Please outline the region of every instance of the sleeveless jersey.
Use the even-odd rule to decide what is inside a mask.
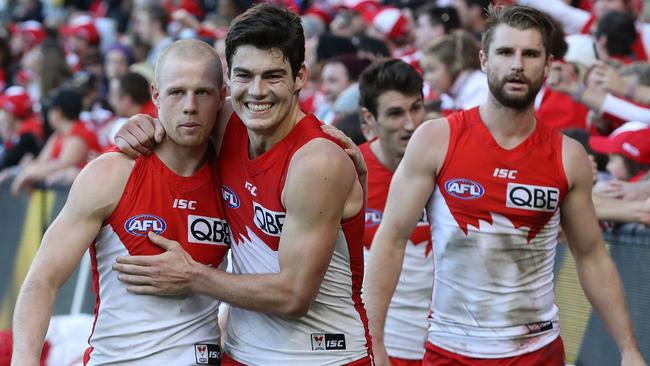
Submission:
[[[94,328],[89,340],[90,346],[86,353],[86,365],[158,365],[169,364],[185,366],[199,364],[216,365],[220,341],[220,334],[217,322],[219,301],[207,296],[196,294],[177,296],[149,296],[129,293],[112,268],[117,256],[136,255],[152,255],[162,253],[162,249],[149,241],[147,231],[153,231],[179,243],[194,259],[204,264],[225,267],[224,257],[230,244],[229,229],[224,217],[219,198],[219,187],[214,164],[207,164],[191,177],[181,177],[170,171],[156,155],[137,158],[120,200],[114,211],[104,224],[90,249],[96,299]]]
[[[363,275],[363,209],[358,214],[347,220],[342,221],[332,258],[316,298],[305,316],[297,318],[274,315],[233,307],[229,310],[226,353],[236,361],[249,365],[338,365],[348,363],[367,356],[367,321],[360,294]],[[219,165],[224,206],[233,237],[231,256],[233,272],[239,274],[262,274],[279,272],[278,249],[286,212],[281,200],[288,167],[295,152],[311,140],[318,138],[333,140],[320,129],[321,123],[312,114],[301,119],[288,135],[259,157],[251,160],[248,154],[248,130],[234,112],[226,129],[220,154]]]
[[[384,342],[389,356],[404,359],[422,359],[427,335],[429,309],[433,284],[433,258],[431,236],[429,226],[424,212],[406,245],[403,264],[398,283],[388,309],[384,332]],[[370,147],[370,143],[364,143],[360,148],[368,169],[368,201],[366,210],[364,243],[366,256],[382,218],[393,173],[380,162]]]
[[[562,164],[562,136],[541,123],[537,123],[534,132],[519,145],[509,151],[500,147],[480,118],[477,107],[449,116],[450,140],[446,157],[437,179],[436,187],[427,207],[435,240],[435,281],[428,340],[434,345],[458,354],[481,358],[497,358],[513,356],[534,351],[552,342],[558,335],[558,309],[554,302],[553,267],[560,221],[559,209],[569,187]]]

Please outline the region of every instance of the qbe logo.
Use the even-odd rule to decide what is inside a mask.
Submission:
[[[211,344],[195,344],[194,347],[196,364],[203,365],[221,365],[221,355],[222,357],[221,349],[219,345]]]
[[[270,236],[280,237],[286,213],[282,212],[273,211],[266,208],[255,202],[253,202],[254,216],[254,222],[257,228],[258,228],[266,234]]]
[[[317,333],[313,333],[311,336],[312,351],[338,350],[346,350],[345,334],[333,334]]]
[[[227,205],[231,208],[235,209],[239,207],[240,205],[240,200],[236,193],[229,187],[225,185],[222,185],[222,198]]]
[[[192,215],[188,215],[188,242],[200,244],[226,245],[230,245],[230,229],[226,220],[216,218]]]
[[[548,212],[554,212],[558,206],[560,192],[558,188],[541,186],[528,185],[512,183],[508,183],[506,197],[506,207],[526,210]]]
[[[485,192],[484,188],[478,183],[468,179],[459,178],[448,180],[445,184],[445,188],[448,193],[453,196],[460,199],[467,200],[472,200],[477,199],[483,196]]]
[[[379,225],[382,219],[383,215],[381,211],[374,209],[370,208],[366,208],[365,215],[365,226],[366,228],[375,227]]]
[[[138,236],[147,236],[148,231],[152,231],[157,234],[162,234],[165,230],[167,225],[163,219],[157,216],[149,214],[140,214],[130,218],[126,221],[124,226],[126,231],[133,235]]]

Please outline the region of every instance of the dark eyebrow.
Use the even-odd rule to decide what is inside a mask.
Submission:
[[[286,70],[279,68],[277,69],[275,69],[267,70],[263,72],[263,76],[268,76],[274,74],[280,74],[285,75],[287,74]]]
[[[389,114],[396,113],[400,113],[404,112],[404,109],[400,107],[390,107],[384,111],[386,112],[384,113]]]
[[[240,72],[249,73],[250,75],[251,71],[250,70],[240,67],[235,67],[233,70],[233,72]]]

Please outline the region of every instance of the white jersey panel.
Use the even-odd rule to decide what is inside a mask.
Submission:
[[[428,205],[428,213],[435,242],[435,280],[428,340],[435,345],[458,354],[479,358],[508,357],[530,352],[543,347],[559,336],[558,309],[554,302],[553,279],[553,266],[559,228],[559,209],[546,225],[531,241],[527,241],[528,227],[515,228],[508,218],[491,212],[492,224],[479,219],[479,228],[469,225],[467,235],[459,227],[437,186]]]
[[[359,314],[353,310],[351,275],[349,265],[350,261],[345,237],[340,230],[331,261],[316,299],[305,316],[298,318],[276,316],[231,306],[229,313],[228,329],[225,347],[225,352],[234,359],[248,365],[338,365],[352,362],[367,356],[364,329]],[[239,274],[279,273],[278,253],[269,248],[253,231],[247,228],[248,239],[242,235],[234,239],[231,248],[233,272]],[[337,347],[325,349],[325,341],[333,342]]]

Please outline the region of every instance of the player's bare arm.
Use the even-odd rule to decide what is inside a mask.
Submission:
[[[114,153],[105,155],[91,162],[79,175],[72,186],[66,204],[44,235],[41,246],[32,264],[19,294],[14,315],[13,326],[14,337],[12,365],[40,365],[40,352],[47,330],[57,291],[75,269],[84,253],[97,235],[105,219],[111,214],[118,202],[134,163],[121,154]]]
[[[438,170],[442,165],[446,154],[449,137],[449,127],[446,119],[426,122],[416,130],[407,147],[406,152],[392,179],[386,206],[381,223],[372,243],[363,288],[363,296],[369,320],[370,332],[373,338],[373,349],[376,365],[388,365],[388,357],[383,342],[385,319],[390,300],[395,290],[401,269],[406,242],[413,231],[428,199],[435,189],[435,181]]]
[[[359,212],[363,203],[363,192],[356,175],[354,166],[344,151],[330,141],[316,139],[299,150],[290,163],[283,195],[283,204],[287,210],[278,252],[280,271],[272,274],[256,275],[231,274],[196,263],[174,242],[154,236],[154,241],[166,248],[167,252],[158,256],[139,256],[119,258],[114,268],[122,273],[118,277],[126,283],[129,291],[142,294],[173,295],[190,291],[202,293],[222,300],[234,306],[267,313],[291,316],[300,316],[305,314],[316,296],[331,259],[341,220],[350,217]]]
[[[605,247],[597,220],[591,197],[592,177],[588,157],[582,146],[575,141],[565,137],[563,144],[563,162],[570,188],[564,202],[561,207],[561,225],[566,236],[569,247],[575,259],[579,278],[586,295],[604,322],[622,354],[622,365],[645,365],[639,352],[636,340],[633,334],[632,328],[624,298],[623,288],[617,269]]]

